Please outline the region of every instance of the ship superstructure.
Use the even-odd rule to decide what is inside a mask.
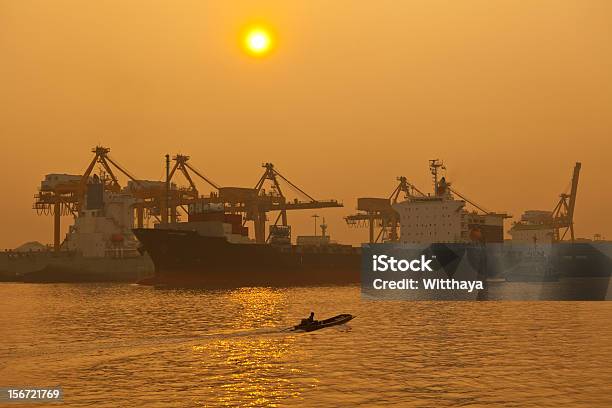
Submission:
[[[389,198],[358,198],[358,207],[359,213],[345,217],[348,224],[366,223],[370,229],[370,243],[383,242],[398,242],[415,244],[432,243],[463,243],[478,242],[499,243],[504,241],[504,220],[510,217],[506,214],[488,211],[452,188],[451,183],[439,173],[446,168],[440,160],[434,159],[429,161],[433,182],[433,193],[426,194],[407,181],[406,177],[398,177],[400,183]],[[378,224],[381,228],[377,236],[374,230]],[[468,203],[473,209],[467,209]]]
[[[132,228],[134,224],[134,207],[138,200],[132,194],[124,192],[114,192],[103,189],[103,183],[96,174],[87,186],[85,205],[78,213],[61,246],[62,250],[78,253],[84,257],[93,258],[119,258],[140,257],[138,250],[138,242],[132,232]]]
[[[512,242],[539,243],[554,243],[563,241],[569,231],[569,238],[573,242],[575,238],[573,218],[577,195],[579,177],[581,168],[581,163],[577,162],[574,167],[571,182],[571,188],[568,194],[565,192],[559,195],[559,200],[552,211],[544,210],[528,210],[524,213],[519,221],[514,223],[508,232],[512,237]]]
[[[393,208],[398,212],[400,221],[400,242],[417,244],[426,243],[453,243],[486,242],[490,243],[503,242],[503,222],[509,215],[486,211],[480,206],[469,201],[451,188],[451,183],[443,176],[439,178],[439,170],[445,169],[443,163],[434,158],[430,163],[430,170],[433,178],[434,194],[407,196],[405,201],[394,204]],[[477,210],[470,211],[465,208],[467,203],[472,204]],[[458,195],[462,199],[457,199],[454,195]]]
[[[226,213],[223,203],[212,203],[204,201],[197,201],[188,205],[188,222],[172,222],[164,224],[156,224],[154,228],[159,229],[179,231],[190,231],[195,232],[199,235],[204,236],[225,238],[229,243],[236,243],[249,244],[255,242],[248,235],[248,227],[242,226],[243,220],[240,214]]]
[[[553,215],[552,211],[540,210],[527,210],[522,215],[519,221],[513,224],[508,232],[512,238],[512,242],[521,243],[531,243],[535,242],[543,244],[549,244],[553,242],[555,236],[553,224]]]
[[[105,191],[98,176],[93,176],[87,186],[84,201],[58,250],[43,245],[22,247],[18,250],[0,253],[0,275],[3,279],[30,282],[135,282],[152,274],[154,269],[153,263],[148,255],[139,253],[139,243],[132,231],[134,220],[134,205],[138,199],[128,193]]]

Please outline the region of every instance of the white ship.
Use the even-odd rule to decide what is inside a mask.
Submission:
[[[430,160],[430,167],[434,180],[434,194],[421,194],[408,195],[405,201],[395,203],[391,206],[399,215],[400,234],[399,241],[403,243],[419,244],[428,243],[467,243],[477,241],[491,243],[502,243],[504,239],[504,219],[508,218],[507,214],[486,211],[451,188],[451,183],[447,181],[445,177],[438,178],[438,169],[443,168],[443,164],[437,160]],[[481,211],[470,211],[465,207],[468,202]]]
[[[114,281],[135,282],[152,274],[155,268],[148,255],[139,254],[138,248],[139,244],[132,232],[134,221],[134,205],[138,200],[128,192],[117,193],[105,191],[98,177],[94,176],[87,188],[84,208],[78,212],[58,251],[32,244],[20,247],[20,250],[6,251],[0,254],[0,275],[5,280],[13,280],[39,282]],[[46,176],[41,185],[41,190],[52,188],[54,183],[67,182],[80,176],[54,174]]]

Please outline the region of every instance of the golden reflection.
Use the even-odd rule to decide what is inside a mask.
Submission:
[[[300,345],[302,337],[281,332],[279,325],[289,307],[286,293],[281,290],[269,288],[240,288],[224,294],[229,302],[225,305],[232,310],[233,328],[238,329],[219,338],[192,346],[192,351],[196,357],[195,371],[202,380],[202,386],[207,388],[214,401],[206,401],[215,406],[233,405],[246,406],[274,406],[288,403],[295,404],[305,400],[308,391],[317,386],[318,379],[307,376],[305,368],[313,362],[310,348]]]
[[[287,301],[286,294],[279,290],[270,288],[240,288],[229,293],[229,299],[239,307],[237,318],[239,319],[238,326],[241,328],[251,328],[276,327],[278,322],[282,320],[283,311],[287,310]]]
[[[303,370],[295,365],[309,358],[300,347],[296,347],[296,336],[253,335],[248,337],[233,337],[217,340],[207,344],[193,346],[193,351],[201,355],[200,364],[202,375],[208,385],[214,388],[214,405],[269,406],[285,403],[290,399],[294,401],[302,399],[304,392],[316,385],[317,379],[305,379]],[[215,376],[209,376],[212,371]]]

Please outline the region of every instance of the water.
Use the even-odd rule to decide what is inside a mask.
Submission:
[[[306,406],[395,405],[405,407],[489,406],[493,405],[553,407],[563,406],[612,407],[612,302],[418,302],[361,300],[358,286],[342,287],[279,289],[254,288],[229,291],[161,290],[133,285],[0,284],[0,386],[39,386],[62,385],[67,406],[137,406],[158,407],[299,405]],[[347,312],[358,316],[350,324],[308,333],[280,332],[313,310],[321,318]]]

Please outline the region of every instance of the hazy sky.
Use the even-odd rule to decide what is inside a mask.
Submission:
[[[326,216],[332,238],[355,243],[367,240],[367,232],[348,229],[341,217],[354,211],[356,197],[388,195],[394,189],[396,176],[404,175],[423,190],[431,191],[427,159],[444,158],[456,188],[487,208],[519,215],[526,209],[551,209],[568,183],[575,160],[583,163],[575,220],[578,235],[591,237],[596,232],[612,238],[610,171],[612,137],[612,1],[489,1],[306,0],[301,1],[162,1],[0,0],[0,167],[2,184],[0,249],[32,240],[52,242],[52,218],[37,216],[31,208],[35,191],[46,172],[82,173],[91,157],[90,149],[98,143],[112,148],[111,155],[140,178],[161,179],[165,152],[191,154],[193,164],[222,185],[254,186],[261,172],[261,162],[271,161],[288,177],[316,198],[338,198],[347,208],[316,212]],[[254,59],[241,52],[238,35],[244,26],[256,22],[268,24],[277,34],[277,48],[268,58]],[[295,235],[312,233],[312,211],[290,216]]]

